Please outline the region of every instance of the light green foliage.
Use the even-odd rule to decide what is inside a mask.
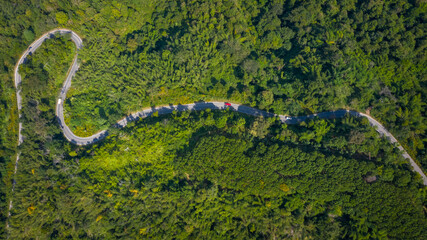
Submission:
[[[256,119],[252,124],[250,133],[254,136],[256,137],[263,138],[267,135],[268,131],[268,127],[269,128],[271,124],[271,121],[272,120],[261,117],[260,117]]]
[[[20,149],[22,155],[18,172],[11,219],[11,239],[151,238],[260,239],[312,238],[317,239],[355,238],[426,239],[424,209],[426,200],[425,188],[419,188],[418,179],[410,172],[404,159],[364,121],[352,118],[330,121],[312,120],[301,126],[279,126],[273,121],[226,113],[208,111],[198,114],[185,113],[145,120],[121,130],[111,129],[112,137],[86,149],[64,141],[54,116],[55,99],[75,52],[71,41],[56,39],[44,43],[20,70],[23,75],[22,93],[24,98],[23,119],[25,140]],[[81,1],[18,1],[0,2],[0,66],[0,129],[1,219],[5,218],[11,187],[16,149],[17,119],[13,81],[13,71],[19,56],[33,39],[56,27],[67,26],[83,37],[84,48],[79,51],[80,66],[65,104],[68,124],[79,135],[89,135],[102,128],[107,128],[131,111],[155,105],[218,99],[243,103],[274,112],[299,115],[346,107],[362,111],[368,110],[393,133],[410,153],[426,167],[425,142],[425,85],[426,77],[425,16],[426,4],[422,1],[251,1],[247,0],[229,1]],[[366,184],[365,177],[377,175],[377,182]],[[5,236],[3,223],[0,238]]]
[[[144,119],[111,133],[108,138],[92,146],[84,147],[73,146],[63,139],[47,140],[43,149],[27,140],[23,145],[23,157],[18,178],[19,183],[14,202],[11,236],[15,238],[34,237],[68,238],[78,236],[82,238],[151,238],[158,239],[181,238],[202,238],[213,239],[238,238],[242,239],[308,237],[319,239],[335,239],[358,236],[422,239],[426,236],[423,209],[424,196],[419,194],[422,189],[407,164],[396,164],[386,159],[403,159],[385,139],[378,139],[378,135],[369,134],[373,131],[365,121],[349,117],[339,120],[313,120],[303,126],[286,126],[272,119],[256,118],[228,111],[208,111],[184,112]],[[297,146],[294,140],[309,132],[322,135],[322,141],[301,142]],[[351,138],[353,128],[366,135],[354,148],[345,140]],[[253,127],[257,124],[265,124],[261,136],[253,136]],[[343,135],[344,146],[335,145],[334,139],[338,134]],[[373,183],[366,182],[365,177],[377,173],[379,178]],[[50,153],[43,158],[29,154],[37,151]],[[63,149],[71,154],[65,155],[56,149]],[[368,157],[368,150],[373,153]],[[371,147],[378,149],[375,153]]]
[[[159,104],[183,103],[220,98],[243,103],[278,113],[296,115],[348,107],[361,111],[371,108],[371,113],[389,128],[417,159],[423,159],[425,131],[424,110],[425,94],[423,94],[425,51],[423,40],[425,34],[421,24],[425,2],[420,5],[395,1],[375,1],[371,3],[360,1],[307,1],[303,3],[264,1],[255,4],[251,1],[186,1],[180,2],[154,1],[149,4],[136,7],[125,3],[106,3],[102,10],[89,4],[81,4],[82,17],[72,20],[77,21],[88,17],[100,25],[84,24],[77,27],[85,30],[85,45],[80,54],[83,63],[74,81],[74,90],[70,91],[70,101],[66,103],[66,109],[71,128],[81,135],[89,135],[101,128],[106,128],[128,112]],[[319,141],[320,137],[305,137]]]
[[[23,35],[25,40],[29,42],[34,40],[35,36],[34,32],[30,29],[27,29],[23,31]]]
[[[63,25],[67,23],[68,21],[68,17],[66,13],[62,12],[57,12],[55,16],[56,16],[56,21],[57,19],[58,24]]]

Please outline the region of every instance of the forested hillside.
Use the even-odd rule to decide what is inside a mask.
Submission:
[[[304,1],[294,0],[130,1],[0,1],[0,176],[0,219],[6,220],[8,198],[14,200],[10,231],[10,239],[43,238],[218,238],[313,238],[317,239],[356,238],[426,239],[426,189],[409,169],[405,160],[362,119],[317,120],[294,126],[281,125],[273,119],[257,119],[229,112],[183,113],[143,120],[124,129],[112,129],[112,136],[94,146],[78,147],[64,140],[54,115],[55,99],[75,52],[75,47],[66,37],[49,40],[22,66],[24,107],[22,112],[24,143],[19,149],[21,155],[15,193],[10,192],[16,155],[18,117],[13,82],[13,71],[20,54],[41,34],[56,27],[67,27],[82,35],[84,47],[79,51],[80,67],[66,101],[66,121],[76,134],[86,136],[108,127],[128,113],[148,106],[218,99],[242,103],[276,113],[299,115],[344,108],[370,113],[395,135],[409,153],[427,170],[425,105],[426,101],[426,23],[427,3],[421,0],[406,1],[356,0],[336,1],[316,0]],[[2,223],[0,237],[7,236]]]
[[[426,123],[424,119],[426,79],[425,24],[426,3],[407,3],[400,1],[368,1],[364,2],[338,1],[336,5],[332,1],[268,2],[255,4],[251,1],[183,1],[157,5],[141,19],[148,22],[133,30],[99,21],[88,29],[98,34],[87,34],[87,43],[81,54],[83,64],[75,81],[76,90],[70,93],[68,109],[70,124],[79,134],[90,134],[101,126],[108,126],[129,111],[160,104],[191,102],[195,100],[226,99],[255,106],[272,112],[299,115],[346,107],[364,112],[368,111],[387,126],[402,142],[412,155],[416,156],[416,151],[420,150],[419,160],[425,162],[424,145]],[[112,6],[109,21],[120,20],[131,15],[125,6]],[[99,32],[96,26],[110,29]]]
[[[427,236],[425,210],[427,191],[396,149],[391,146],[386,139],[381,139],[365,120],[349,117],[334,121],[316,120],[296,126],[287,126],[274,119],[253,118],[233,112],[209,111],[187,112],[145,119],[117,131],[100,143],[86,147],[78,147],[64,140],[54,131],[41,138],[33,134],[24,141],[12,212],[10,236],[15,239],[40,237],[45,238],[83,238],[99,239],[129,238],[180,239],[195,238],[218,239],[230,238],[253,239],[313,238],[318,239],[367,238],[423,239]],[[31,129],[34,125],[29,122],[26,128]]]
[[[21,153],[20,159],[24,159],[24,165],[27,158],[30,161],[40,158],[44,158],[49,151],[56,152],[62,150],[52,147],[47,148],[44,144],[49,144],[55,136],[61,135],[55,116],[55,110],[56,98],[58,93],[74,55],[75,47],[73,43],[69,40],[69,36],[65,37],[55,37],[46,41],[37,51],[37,54],[29,56],[26,63],[18,70],[23,78],[21,95],[23,96],[21,115],[21,120],[23,124],[22,134],[24,135],[24,140],[28,145],[21,145],[19,150]],[[6,191],[10,194],[12,178],[14,178],[12,165],[8,170]],[[6,215],[9,201],[5,201],[5,205],[3,214]],[[35,179],[29,178],[23,181],[32,181]],[[15,193],[9,196],[15,200]],[[17,187],[19,192],[19,187],[20,181]],[[19,176],[20,171],[16,172]],[[26,150],[30,145],[31,147]]]
[[[71,2],[67,1],[15,2],[2,4],[1,46],[7,50],[2,54],[4,69],[10,73],[19,54],[34,37],[57,26],[65,26],[73,29],[84,37],[84,47],[80,55],[82,64],[74,83],[75,90],[70,91],[66,107],[69,125],[80,135],[89,135],[101,128],[105,128],[129,112],[152,105],[189,102],[204,99],[225,99],[247,104],[278,113],[303,114],[346,107],[361,111],[367,111],[387,126],[412,155],[426,167],[425,136],[426,43],[425,24],[427,5],[424,1],[355,1],[245,1],[159,1],[116,1],[99,3],[90,1]]]
[[[43,238],[77,238],[81,239],[148,238],[162,239],[205,238],[213,239],[234,238],[252,239],[261,238],[299,238],[310,237],[315,239],[372,238],[423,239],[427,236],[425,210],[427,192],[419,177],[413,173],[397,149],[381,138],[365,119],[349,117],[333,120],[313,120],[297,125],[286,125],[275,119],[256,118],[228,111],[183,112],[140,120],[123,129],[112,129],[108,138],[92,146],[80,147],[64,140],[54,115],[55,101],[60,84],[55,80],[63,78],[72,59],[74,49],[72,43],[65,38],[50,39],[20,68],[23,78],[23,118],[25,140],[20,148],[21,158],[16,178],[17,184],[12,197],[14,205],[9,220],[9,235],[10,239]]]

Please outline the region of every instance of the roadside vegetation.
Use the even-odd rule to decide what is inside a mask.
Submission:
[[[11,239],[45,236],[55,238],[136,238],[140,237],[177,238],[197,237],[202,238],[278,238],[310,236],[321,239],[340,237],[426,239],[426,190],[396,151],[361,119],[317,120],[294,126],[281,125],[273,120],[259,119],[228,112],[183,113],[144,120],[116,132],[108,139],[91,147],[79,148],[65,141],[54,117],[55,99],[76,51],[74,45],[66,37],[49,40],[22,66],[24,107],[22,113],[25,140],[19,150],[21,155],[11,221]],[[108,127],[128,113],[148,106],[220,99],[245,104],[275,113],[299,115],[344,108],[367,112],[384,124],[423,168],[427,169],[425,108],[426,98],[426,43],[425,25],[427,5],[424,1],[356,1],[204,1],[115,1],[109,2],[81,1],[4,1],[0,2],[0,173],[0,218],[5,221],[16,155],[18,117],[13,82],[13,71],[20,54],[41,34],[56,27],[71,28],[84,38],[84,48],[79,52],[80,66],[65,104],[66,121],[76,134],[86,136]],[[4,236],[5,230],[2,224],[0,235]]]
[[[160,1],[129,1],[96,3],[89,1],[81,1],[77,3],[43,1],[33,7],[31,2],[14,3],[6,2],[2,5],[3,28],[0,33],[2,37],[1,45],[5,50],[1,57],[6,71],[11,74],[18,55],[38,36],[53,28],[62,26],[71,28],[84,38],[84,47],[80,53],[81,67],[73,83],[66,105],[68,123],[77,134],[86,136],[109,126],[129,112],[153,105],[192,102],[196,100],[222,99],[246,104],[277,113],[298,115],[342,108],[349,108],[370,113],[390,130],[423,167],[427,166],[425,150],[425,131],[426,47],[424,22],[427,5],[424,1],[262,1],[256,4],[251,1]]]
[[[402,143],[411,155],[426,167],[425,154],[426,122],[425,118],[426,60],[425,30],[423,23],[427,7],[426,2],[378,1],[269,1],[255,4],[251,1],[167,1],[145,6],[136,14],[133,5],[106,5],[84,29],[80,30],[85,38],[85,45],[80,54],[82,64],[66,103],[67,117],[71,127],[80,135],[90,135],[101,128],[106,128],[129,112],[153,105],[223,99],[249,105],[272,112],[293,115],[302,115],[341,108],[349,108],[364,112],[368,112],[385,125]],[[126,23],[134,16],[139,14],[139,25]]]
[[[348,116],[342,119],[328,120],[315,119],[296,125],[286,125],[274,118],[257,118],[230,111],[216,111],[184,112],[152,117],[131,123],[124,129],[112,129],[109,137],[95,145],[79,147],[64,139],[54,115],[55,101],[60,85],[55,84],[55,78],[64,77],[74,54],[62,54],[52,58],[50,51],[73,52],[73,44],[65,38],[49,39],[22,67],[23,81],[23,119],[25,140],[20,148],[21,158],[16,178],[17,184],[13,196],[14,206],[11,212],[9,235],[11,239],[42,238],[154,238],[158,239],[181,238],[294,238],[311,237],[317,239],[364,238],[400,238],[423,239],[427,236],[425,210],[427,192],[420,179],[410,168],[397,149],[381,138],[365,119]],[[55,62],[58,68],[47,68]]]
[[[207,238],[211,239],[236,238],[252,239],[265,238],[294,238],[311,237],[315,239],[372,238],[424,239],[427,235],[424,207],[426,203],[426,188],[397,150],[386,139],[382,139],[366,120],[349,116],[335,120],[312,120],[298,126],[281,124],[277,119],[256,118],[230,111],[185,112],[144,119],[112,132],[105,140],[91,146],[79,147],[68,142],[56,131],[49,132],[44,138],[31,134],[22,145],[22,152],[12,212],[10,236],[16,239],[41,237],[46,238],[151,238],[158,239]],[[40,115],[53,130],[58,128],[46,115]],[[26,129],[32,129],[35,123],[28,122]]]

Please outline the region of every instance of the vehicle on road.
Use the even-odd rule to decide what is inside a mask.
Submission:
[[[369,115],[354,111],[342,110],[326,112],[305,116],[293,117],[271,114],[267,112],[238,104],[232,104],[224,101],[224,108],[229,107],[235,111],[255,116],[278,116],[286,121],[287,124],[297,124],[306,120],[311,119],[315,116],[325,119],[344,117],[345,116],[344,112],[357,117],[366,117],[372,126],[376,127],[376,130],[382,135],[387,136],[391,143],[398,143],[391,133],[386,130],[383,126]],[[60,123],[64,136],[70,141],[75,144],[82,145],[90,144],[94,142],[95,137],[97,142],[108,134],[105,131],[105,135],[93,136],[85,138],[80,138],[74,135],[62,120]],[[62,89],[57,105],[57,113],[63,120],[62,98],[66,98],[66,93],[71,84],[71,80],[73,76],[77,71],[80,65],[75,60],[68,74]],[[53,30],[32,43],[29,48],[35,51],[48,37],[53,37],[55,33],[63,31],[70,31],[72,34],[71,39],[76,45],[77,49],[82,49],[82,40],[78,35],[70,30],[60,29],[62,30]],[[21,83],[21,77],[19,74],[19,65],[23,64],[26,57],[31,54],[32,51],[26,51],[19,61],[15,70],[15,83],[17,94],[18,111],[22,108],[21,104],[22,100],[19,94],[20,92],[19,87]],[[402,146],[398,146],[399,150],[403,151],[403,157],[408,158],[414,170],[422,176],[424,184],[427,185],[427,177],[413,159],[407,153]],[[187,105],[180,105],[174,108],[177,111],[184,111],[190,109],[201,110],[205,108],[212,108],[208,104],[197,108],[195,104],[189,104]],[[138,117],[131,116],[119,121],[120,127],[126,126],[128,122],[138,119]],[[151,116],[156,109],[154,107],[151,111],[143,112],[143,116]],[[215,109],[223,104],[220,102],[210,102],[215,105]],[[19,141],[22,142],[21,128],[21,122],[19,128]],[[75,59],[78,59],[76,52]]]

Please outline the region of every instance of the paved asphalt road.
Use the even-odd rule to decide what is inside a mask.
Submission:
[[[377,121],[368,115],[354,111],[342,110],[324,112],[306,116],[289,117],[270,113],[246,106],[232,103],[228,106],[223,102],[200,102],[196,103],[181,105],[174,105],[149,108],[132,114],[122,119],[116,123],[115,127],[122,127],[126,126],[128,122],[151,116],[153,113],[157,112],[160,114],[168,114],[174,111],[200,110],[207,109],[224,109],[229,108],[235,111],[255,116],[274,117],[278,117],[283,122],[287,124],[295,124],[315,117],[328,119],[344,117],[348,113],[357,117],[365,117],[369,120],[370,124],[376,128],[380,135],[387,137],[390,142],[397,145],[402,152],[403,156],[408,159],[413,169],[421,175],[423,179],[424,185],[427,185],[427,177],[415,162],[397,141],[390,132],[389,132]],[[52,36],[56,33],[63,34],[71,34],[71,40],[77,45],[77,53],[62,88],[57,102],[56,113],[59,123],[64,135],[69,141],[79,145],[84,145],[91,144],[102,139],[108,135],[108,132],[104,130],[89,137],[79,137],[75,135],[64,122],[63,105],[68,90],[71,85],[71,80],[75,73],[79,67],[77,60],[78,54],[78,50],[82,48],[82,40],[77,34],[70,30],[66,29],[55,29],[42,36],[31,44],[19,60],[15,69],[15,84],[17,91],[18,110],[22,109],[21,102],[20,89],[21,77],[18,72],[19,65],[25,62],[27,55],[33,53],[44,41]],[[19,127],[19,145],[23,140],[21,133],[22,126],[20,122]],[[16,172],[19,155],[18,153],[15,169]]]

